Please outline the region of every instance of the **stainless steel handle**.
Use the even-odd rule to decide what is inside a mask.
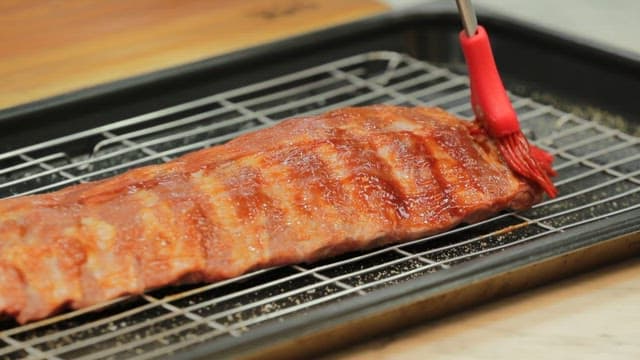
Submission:
[[[462,21],[463,26],[466,34],[470,37],[476,34],[477,28],[477,20],[476,16],[475,11],[472,4],[471,5],[471,0],[456,0],[457,5]]]

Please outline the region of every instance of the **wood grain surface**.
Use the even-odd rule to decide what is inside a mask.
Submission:
[[[89,1],[85,0],[2,0],[0,6],[0,108],[4,108],[102,83],[137,75],[292,36],[351,21],[385,11],[386,7],[376,0],[130,0]]]

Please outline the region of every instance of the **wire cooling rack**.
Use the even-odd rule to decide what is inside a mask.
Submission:
[[[63,314],[43,321],[21,326],[9,321],[0,322],[0,358],[64,359],[153,358],[188,350],[192,346],[206,341],[214,344],[230,337],[241,337],[255,329],[302,316],[309,310],[360,297],[410,279],[425,278],[434,272],[446,271],[463,263],[560,232],[640,207],[640,139],[525,98],[510,95],[527,136],[539,146],[556,156],[555,167],[560,174],[554,179],[561,195],[520,213],[504,213],[480,223],[461,226],[443,234],[366,252],[352,253],[317,263],[266,269],[212,284],[169,287],[140,296],[117,299],[109,303]],[[269,126],[284,118],[322,112],[339,107],[384,103],[390,104],[439,106],[464,118],[472,117],[467,78],[399,53],[389,52],[370,52],[248,86],[197,99],[149,113],[0,154],[0,198],[51,191],[70,185],[109,177],[135,167],[163,162],[195,150],[223,143],[241,134]]]

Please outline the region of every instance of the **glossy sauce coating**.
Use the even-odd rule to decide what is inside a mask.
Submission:
[[[415,238],[449,229],[463,221],[475,221],[507,208],[524,209],[540,199],[540,190],[515,176],[501,159],[494,145],[475,124],[460,120],[439,109],[376,106],[336,110],[319,116],[287,120],[271,128],[245,135],[224,145],[199,151],[165,164],[136,169],[110,179],[72,187],[53,193],[0,201],[0,311],[22,322],[43,318],[66,307],[76,308],[178,282],[213,281],[233,277],[257,268],[313,260],[349,251]]]

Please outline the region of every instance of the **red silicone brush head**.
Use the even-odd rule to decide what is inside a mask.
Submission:
[[[469,72],[471,92],[471,101],[476,118],[496,141],[503,157],[513,171],[538,185],[551,197],[555,197],[558,193],[550,178],[556,173],[551,166],[553,156],[536,147],[530,145],[520,128],[516,113],[508,97],[496,67],[488,36],[483,26],[478,26],[476,34],[469,36],[462,30],[459,37]]]
[[[552,198],[557,197],[557,190],[549,176],[555,176],[556,174],[552,167],[553,157],[543,150],[529,144],[526,138],[522,132],[518,132],[500,137],[497,141],[498,147],[503,157],[511,169],[522,176],[534,182],[539,186]]]

